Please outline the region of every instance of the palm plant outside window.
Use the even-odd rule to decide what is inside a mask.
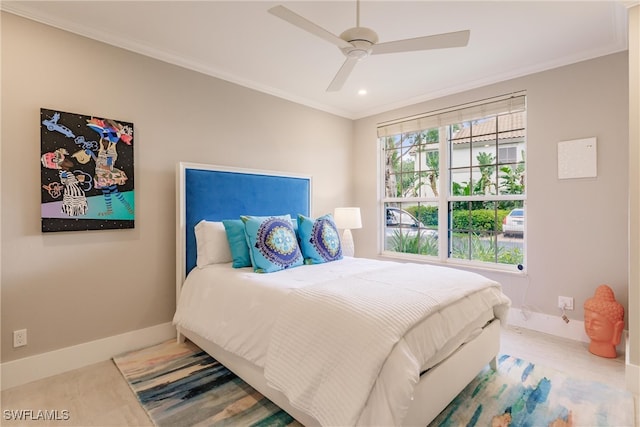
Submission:
[[[424,257],[435,261],[489,265],[503,269],[514,269],[524,264],[525,255],[526,147],[526,117],[525,94],[519,93],[380,125],[378,129],[379,142],[382,154],[381,168],[382,186],[382,249],[385,254],[407,258]]]

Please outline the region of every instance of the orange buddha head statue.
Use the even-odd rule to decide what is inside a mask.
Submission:
[[[608,285],[602,285],[597,288],[593,297],[586,300],[584,305],[585,315],[585,330],[591,341],[589,351],[594,354],[604,357],[615,358],[617,355],[615,347],[620,341],[622,331],[624,327],[624,309],[622,305],[616,301],[613,291]]]

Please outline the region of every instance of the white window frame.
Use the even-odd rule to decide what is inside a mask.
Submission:
[[[523,250],[523,263],[518,265],[496,263],[465,259],[453,258],[449,256],[449,204],[453,202],[466,201],[483,201],[487,202],[512,201],[521,201],[526,210],[527,198],[526,194],[527,184],[527,174],[525,170],[525,194],[517,195],[498,194],[487,196],[480,195],[462,196],[452,196],[450,189],[450,179],[449,170],[451,159],[446,129],[449,123],[439,127],[439,168],[438,189],[439,197],[428,197],[392,198],[386,197],[385,180],[385,170],[386,156],[383,138],[379,135],[378,141],[379,155],[379,181],[381,221],[378,228],[379,232],[379,252],[382,256],[407,260],[451,265],[526,274],[527,248],[527,220],[524,225]],[[436,203],[438,207],[438,234],[447,238],[438,238],[438,256],[431,256],[385,250],[386,204],[395,202],[418,203]],[[464,108],[472,108],[494,102],[507,101],[512,98],[520,96],[525,103],[526,92],[519,92],[482,101],[396,121],[379,124],[379,128],[383,126],[388,126],[392,129],[386,136],[395,135],[400,133],[435,128],[422,125],[421,118],[428,118],[440,114],[454,114],[458,110]],[[413,126],[403,130],[403,124],[413,121]],[[524,148],[526,154],[526,134],[524,140]],[[504,162],[499,162],[498,167]],[[485,115],[490,116],[492,112]]]

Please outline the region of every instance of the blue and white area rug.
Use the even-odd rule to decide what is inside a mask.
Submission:
[[[222,426],[301,426],[292,417],[243,381],[191,342],[179,343],[172,340],[152,347],[124,354],[113,359],[143,407],[155,425],[161,427]]]
[[[442,427],[457,426],[536,426],[563,427],[567,426],[604,427],[634,427],[634,405],[632,395],[627,391],[614,388],[602,383],[565,376],[560,372],[505,355],[500,355],[498,361],[498,371],[493,371],[487,367],[470,383],[430,425]]]
[[[437,426],[516,426],[521,427],[602,426],[633,427],[633,399],[630,393],[596,382],[568,377],[556,371],[501,354],[497,372],[486,367],[429,426]],[[172,340],[149,348],[125,354],[113,359],[156,426],[300,426],[292,417],[245,383],[227,369],[191,343],[179,344]]]

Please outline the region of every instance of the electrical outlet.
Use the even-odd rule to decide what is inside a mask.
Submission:
[[[569,310],[573,310],[574,308],[574,301],[573,297],[559,296],[558,299],[558,306],[560,309]]]
[[[27,332],[26,328],[21,330],[17,330],[13,332],[13,348],[17,347],[26,346],[27,344]]]

